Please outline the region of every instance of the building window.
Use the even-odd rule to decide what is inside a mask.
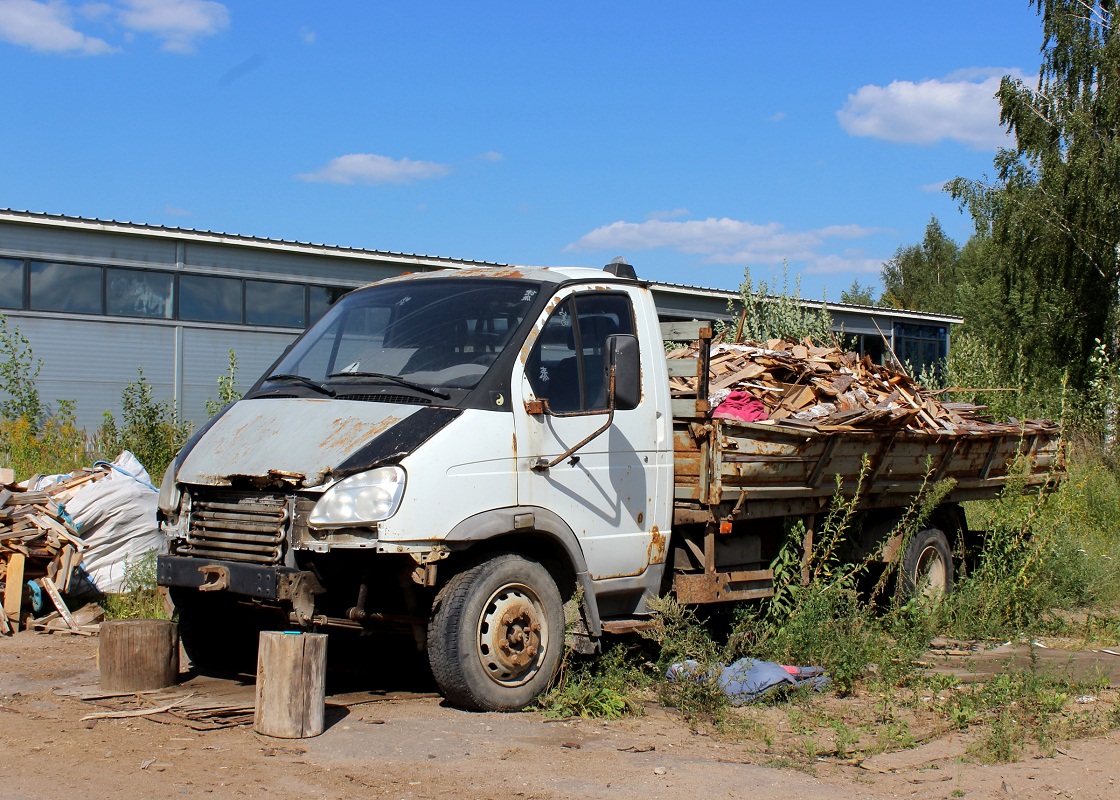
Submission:
[[[42,262],[31,262],[30,281],[30,306],[31,310],[99,314],[103,312],[102,295],[102,267]]]
[[[344,295],[351,290],[347,288],[318,286],[309,286],[309,324],[316,322],[328,309]]]
[[[303,286],[297,284],[247,280],[245,284],[245,320],[246,324],[286,327],[303,327],[305,323],[305,291]]]
[[[8,259],[0,259],[0,307],[19,309],[23,307],[23,264],[20,260]]]
[[[948,355],[948,330],[946,326],[894,323],[894,347],[896,355],[904,364],[908,364],[913,374],[917,375],[923,371],[939,369]]]
[[[242,319],[242,282],[238,279],[210,277],[197,275],[180,275],[179,280],[179,319],[185,320],[228,323],[240,323]]]
[[[887,364],[887,349],[882,336],[877,334],[856,334],[844,336],[843,345],[845,349],[855,351],[860,357],[869,356],[874,364]]]
[[[106,296],[107,313],[111,315],[166,319],[171,319],[173,310],[173,277],[170,273],[110,268],[106,270],[107,289]]]

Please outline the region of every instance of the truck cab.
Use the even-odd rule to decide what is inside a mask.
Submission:
[[[471,708],[505,710],[523,707],[552,681],[565,642],[592,649],[606,619],[639,617],[662,588],[673,503],[673,447],[669,392],[657,315],[648,289],[624,270],[491,268],[438,271],[381,281],[348,294],[292,345],[251,389],[198,432],[169,467],[160,494],[160,523],[169,540],[169,553],[158,560],[158,578],[176,602],[184,645],[197,666],[218,668],[251,651],[260,628],[298,626],[402,634],[426,652],[440,688],[451,701]]]

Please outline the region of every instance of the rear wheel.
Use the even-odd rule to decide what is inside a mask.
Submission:
[[[907,547],[902,560],[902,572],[903,590],[907,596],[915,596],[919,595],[931,598],[944,597],[952,591],[954,579],[954,569],[949,541],[945,533],[937,528],[927,528],[914,536]]]
[[[563,602],[552,575],[538,562],[508,552],[493,557],[451,578],[436,597],[427,637],[427,648],[432,672],[444,696],[454,704],[471,709],[489,711],[515,711],[523,708],[546,689],[557,671],[564,642]]]

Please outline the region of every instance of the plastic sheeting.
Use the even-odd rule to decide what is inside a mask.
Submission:
[[[82,488],[64,506],[73,521],[81,538],[87,542],[82,567],[102,593],[117,593],[122,591],[127,566],[141,559],[149,553],[166,551],[166,542],[159,530],[156,516],[158,493],[145,469],[131,452],[124,451],[111,463],[109,475]]]

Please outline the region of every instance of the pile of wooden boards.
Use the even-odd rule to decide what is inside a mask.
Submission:
[[[12,483],[0,483],[0,573],[4,584],[3,607],[0,613],[0,633],[9,633],[30,615],[23,602],[28,582],[33,580],[54,605],[59,616],[72,632],[81,633],[83,626],[74,620],[61,596],[70,590],[75,568],[80,564],[86,546],[65,511],[64,504],[89,482],[99,480],[110,474],[107,466],[74,471],[66,478],[40,491],[30,491]]]
[[[762,401],[770,418],[766,422],[826,431],[877,428],[905,429],[938,434],[1005,432],[1011,429],[1058,432],[1058,425],[1046,420],[998,424],[979,415],[986,408],[969,403],[942,402],[901,370],[872,362],[871,358],[833,346],[817,346],[808,337],[800,342],[772,340],[765,343],[715,344],[711,347],[707,395],[715,409],[722,390],[745,391]],[[670,379],[673,397],[697,397],[698,378],[674,377]],[[668,358],[697,358],[699,343],[667,353]]]

